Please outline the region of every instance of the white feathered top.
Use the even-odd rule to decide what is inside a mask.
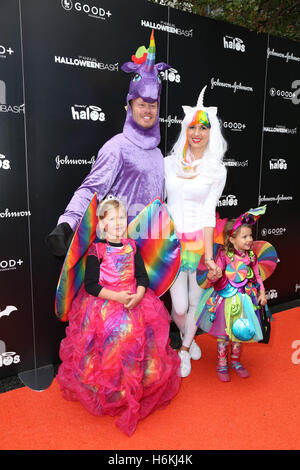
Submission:
[[[171,155],[164,158],[165,172],[165,195],[167,199],[167,205],[169,212],[175,223],[176,230],[181,233],[193,232],[205,227],[215,227],[216,223],[216,207],[219,199],[222,194],[226,180],[226,171],[224,166],[220,169],[218,178],[211,178],[204,169],[204,162],[198,163],[198,174],[193,178],[183,178],[177,175],[177,160],[175,155]],[[203,165],[203,172],[200,170]]]

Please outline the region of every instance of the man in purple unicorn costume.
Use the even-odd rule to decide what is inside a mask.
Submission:
[[[143,54],[143,58],[132,56],[133,62],[123,63],[122,70],[128,73],[134,73],[127,97],[127,115],[122,133],[116,135],[103,145],[90,172],[81,185],[75,192],[63,215],[59,218],[57,227],[48,235],[46,242],[52,253],[57,256],[65,256],[74,232],[94,193],[97,192],[98,201],[110,194],[118,198],[128,207],[128,223],[147,205],[157,197],[163,198],[164,167],[163,156],[157,147],[160,141],[159,112],[161,85],[160,72],[169,68],[168,64],[162,63],[155,64],[155,49],[154,36],[152,31],[148,53]]]

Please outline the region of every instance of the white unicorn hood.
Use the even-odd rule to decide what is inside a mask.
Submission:
[[[183,120],[183,124],[189,125],[193,118],[193,117],[197,111],[203,110],[210,117],[216,116],[218,108],[216,107],[205,107],[203,102],[205,90],[206,90],[207,86],[205,86],[201,91],[198,98],[197,103],[195,107],[184,105],[182,107],[185,114],[185,116]]]
[[[181,106],[185,115],[182,121],[181,130],[179,137],[174,146],[171,153],[176,160],[178,176],[188,178],[193,177],[200,173],[208,173],[212,176],[215,171],[216,175],[224,173],[225,169],[222,163],[222,159],[227,149],[227,143],[222,135],[220,122],[217,116],[218,107],[212,106],[208,107],[204,106],[204,95],[207,85],[201,91],[198,98],[196,106],[193,107],[185,105]],[[186,133],[187,129],[194,121],[197,115],[197,121],[203,124],[210,129],[210,134],[208,143],[201,160],[195,160],[191,165],[191,169],[186,163],[185,153],[187,144],[187,137]],[[188,153],[191,150],[187,149]]]

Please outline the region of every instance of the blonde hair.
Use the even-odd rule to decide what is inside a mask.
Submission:
[[[114,208],[115,209],[120,209],[124,210],[125,214],[127,211],[125,205],[119,200],[111,196],[110,197],[103,199],[98,205],[96,214],[97,214],[99,221],[102,221],[107,215],[110,209]],[[96,233],[98,238],[103,238],[104,235],[99,226],[99,224],[97,224]]]

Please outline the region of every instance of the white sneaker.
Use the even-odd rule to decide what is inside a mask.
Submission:
[[[189,349],[189,352],[191,359],[195,360],[199,360],[201,358],[202,354],[200,347],[199,347],[195,341],[196,340],[193,340]],[[183,340],[183,335],[181,331],[180,334],[181,340]]]
[[[191,345],[189,349],[189,353],[192,359],[195,360],[199,360],[201,357],[202,353],[200,348],[197,343],[193,340]]]
[[[186,377],[190,374],[191,370],[191,358],[189,352],[184,350],[180,350],[178,353],[179,356],[181,360],[180,369],[180,373],[181,377]]]

